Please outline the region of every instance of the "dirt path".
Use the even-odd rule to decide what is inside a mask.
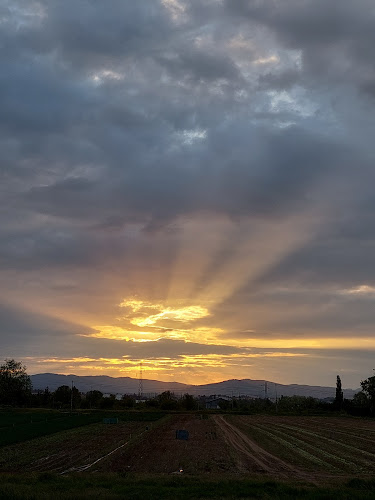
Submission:
[[[293,477],[306,479],[306,475],[301,471],[297,469],[290,464],[273,455],[262,448],[253,441],[235,426],[227,421],[222,415],[217,415],[214,417],[216,423],[222,431],[224,436],[227,441],[234,449],[243,454],[258,467],[260,472],[266,473],[283,477]]]

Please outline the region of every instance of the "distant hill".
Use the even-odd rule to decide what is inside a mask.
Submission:
[[[314,386],[294,384],[285,385],[263,380],[241,379],[233,379],[211,384],[197,385],[191,385],[175,382],[166,382],[143,379],[143,393],[147,395],[157,394],[168,390],[178,394],[189,393],[195,395],[215,395],[265,397],[266,392],[270,400],[283,395],[288,396],[298,395],[303,396],[310,396],[320,399],[335,398],[335,387]],[[99,390],[104,393],[123,394],[137,394],[139,389],[139,380],[131,377],[88,376],[65,375],[49,373],[30,375],[34,390],[49,388],[52,392],[62,385],[70,386],[72,382],[82,392],[87,392],[91,390]],[[344,389],[344,397],[350,399],[361,389]]]

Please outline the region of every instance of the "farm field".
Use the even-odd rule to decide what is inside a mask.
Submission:
[[[74,413],[49,410],[16,410],[12,411],[0,411],[0,446],[16,443],[78,427],[100,422],[106,417],[118,418],[122,421],[151,421],[159,419],[163,414],[156,412],[119,412],[97,411],[76,412]]]
[[[35,483],[40,490],[36,498],[47,498],[49,486],[63,490],[64,484],[83,491],[76,498],[95,497],[100,489],[100,498],[118,498],[126,494],[133,498],[161,498],[153,489],[166,488],[163,498],[227,498],[246,497],[242,488],[254,489],[255,498],[375,498],[375,422],[363,419],[339,417],[324,417],[248,415],[210,415],[206,418],[193,414],[172,414],[164,416],[154,414],[154,422],[146,422],[142,416],[135,422],[129,415],[117,424],[94,423],[17,443],[0,447],[0,498],[8,498],[2,489],[4,483],[11,493],[9,498],[34,498],[32,492],[26,495],[27,485]],[[189,431],[189,440],[176,440],[176,432],[179,428]],[[13,484],[15,477],[20,485],[25,483],[21,495]],[[215,496],[213,492],[218,490],[221,483],[222,496]],[[327,488],[336,494],[327,496]]]
[[[159,413],[130,413],[122,412],[111,414],[99,412],[91,415],[82,415],[76,421],[74,416],[64,416],[53,421],[53,427],[46,429],[46,435],[32,439],[33,435],[29,432],[33,425],[27,419],[24,423],[20,422],[9,430],[3,427],[1,431],[5,433],[9,432],[18,441],[26,435],[26,440],[7,446],[0,447],[0,472],[55,472],[59,474],[75,470],[89,470],[93,462],[100,461],[108,453],[125,446],[142,433],[147,427],[152,428],[152,422],[157,420],[163,415]],[[103,424],[103,415],[112,418],[119,416],[119,422],[115,424]]]
[[[120,472],[126,470],[138,473],[150,473],[159,474],[172,473],[182,469],[185,474],[199,474],[203,475],[222,474],[230,475],[237,474],[275,478],[282,480],[306,480],[320,483],[354,476],[371,477],[375,472],[375,421],[348,418],[255,416],[213,415],[205,421],[190,415],[173,415],[170,419],[161,425],[133,448],[127,447],[100,465],[100,470]],[[188,441],[177,441],[174,432],[178,429],[187,429],[190,434]]]
[[[319,481],[356,475],[365,476],[372,476],[375,471],[375,421],[351,418],[333,417],[275,416],[216,416],[216,421],[226,436],[227,440],[238,452],[238,466],[245,470],[251,468],[255,462],[261,472],[275,476],[290,478],[310,478]]]
[[[197,415],[181,415],[175,414],[163,422],[134,445],[123,449],[117,455],[102,463],[98,469],[102,472],[118,472],[127,471],[139,474],[171,474],[183,470],[183,474],[196,475],[223,474],[234,474],[238,472],[231,447],[226,441],[213,416],[203,420]],[[189,434],[189,440],[176,440],[176,430],[187,430]]]

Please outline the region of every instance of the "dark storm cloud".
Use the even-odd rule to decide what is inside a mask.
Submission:
[[[209,83],[222,79],[231,81],[235,81],[239,77],[239,73],[236,67],[229,57],[225,57],[221,54],[213,54],[205,53],[197,49],[193,50],[189,47],[188,49],[183,49],[180,53],[172,54],[168,57],[159,58],[159,62],[176,78],[191,79]]]
[[[123,58],[128,53],[140,52],[151,44],[163,40],[163,30],[172,28],[166,13],[157,0],[151,4],[117,0],[111,0],[111,6],[88,0],[84,0],[79,3],[69,0],[62,4],[58,1],[43,1],[9,3],[8,20],[5,24],[3,37],[7,50],[17,50],[20,44],[29,51],[36,54],[44,54],[57,50],[68,63],[75,63],[86,68],[92,64],[96,66],[98,61],[105,62]],[[17,34],[13,31],[17,27]],[[18,11],[13,7],[19,7]]]
[[[63,320],[54,318],[43,313],[32,312],[22,307],[17,307],[5,305],[0,305],[1,338],[2,350],[3,356],[24,355],[25,350],[34,355],[38,355],[42,350],[54,350],[56,345],[63,339],[65,343],[82,330],[82,326]]]
[[[281,284],[312,283],[322,288],[320,299],[305,296],[304,303],[323,301],[325,287],[347,288],[375,283],[374,268],[373,124],[375,76],[373,49],[375,43],[374,12],[371,0],[333,2],[287,0],[282,2],[246,0],[184,2],[174,18],[166,3],[128,0],[11,1],[0,6],[1,29],[0,36],[0,145],[2,152],[0,167],[0,265],[2,272],[19,270],[18,278],[3,277],[7,287],[21,288],[24,272],[47,270],[52,290],[59,273],[103,271],[105,265],[129,277],[132,269],[159,269],[161,281],[169,281],[185,222],[215,216],[237,224],[243,220],[276,222],[311,209],[321,210],[321,225],[304,245],[294,249],[233,297],[243,314],[242,324],[250,321],[245,312],[252,294]],[[315,319],[316,328],[332,330],[342,307],[349,311],[338,324],[370,326],[372,305],[363,303],[354,310],[342,297],[332,313]],[[229,239],[213,252],[212,258],[197,280],[195,291],[210,281],[220,266],[235,255],[227,245],[235,249],[253,236],[249,233]],[[302,325],[301,321],[281,320],[294,332]],[[232,302],[216,314],[225,323],[224,311],[231,312]],[[262,299],[271,306],[274,299],[266,293]],[[120,301],[122,291],[106,295]],[[298,305],[298,294],[288,300]]]
[[[267,73],[260,76],[259,81],[259,88],[267,88],[277,90],[287,90],[291,88],[296,84],[299,83],[300,78],[300,74],[298,70],[291,68],[283,71],[279,73]],[[289,114],[289,119],[291,116]]]
[[[268,131],[257,132],[246,123],[246,116],[240,122],[232,116],[234,101],[211,95],[210,107],[206,106],[207,89],[201,90],[190,81],[190,91],[198,92],[193,103],[190,95],[184,97],[173,82],[164,86],[165,91],[171,90],[176,102],[174,109],[162,93],[147,82],[145,78],[160,77],[164,68],[175,78],[177,69],[181,76],[194,75],[194,80],[225,79],[233,83],[238,79],[239,71],[233,61],[219,48],[213,56],[207,48],[194,48],[187,41],[191,35],[191,25],[187,27],[187,38],[173,26],[164,8],[131,2],[113,2],[110,9],[89,1],[76,4],[49,2],[31,4],[39,12],[34,23],[22,23],[15,31],[13,22],[5,23],[4,46],[19,58],[9,58],[2,82],[3,107],[2,120],[4,129],[17,144],[20,157],[28,153],[29,170],[38,172],[38,167],[55,170],[57,156],[69,171],[83,164],[97,164],[103,168],[94,180],[63,178],[56,172],[57,181],[50,180],[45,186],[31,186],[26,198],[31,207],[42,212],[65,217],[85,217],[89,212],[96,219],[95,211],[108,212],[104,218],[120,217],[125,212],[136,218],[159,217],[168,221],[181,214],[194,210],[222,211],[230,215],[273,212],[306,195],[306,188],[317,174],[324,173],[342,161],[342,153],[336,145],[298,128],[275,134]],[[139,78],[95,86],[87,82],[86,65],[91,64],[93,75],[108,61],[110,70],[115,60],[115,69],[131,74],[135,67],[140,71]],[[177,140],[171,136],[185,127],[193,128],[211,124],[206,141],[197,141],[190,147],[180,145],[171,153],[170,148]],[[250,4],[234,3],[232,9],[242,8],[266,23],[268,11]],[[211,127],[214,102],[227,117],[223,127]],[[285,86],[291,77],[278,77],[267,73],[259,80]],[[201,8],[218,16],[212,20],[220,24],[223,11],[209,1]],[[162,31],[167,31],[168,45],[174,39],[174,50],[171,54]],[[162,105],[154,102],[157,95],[162,98]],[[73,69],[69,64],[81,57]],[[127,59],[137,56],[138,64]],[[298,25],[298,18],[288,22]],[[15,168],[21,166],[14,157]],[[141,86],[137,96],[136,85]]]
[[[260,23],[269,28],[286,47],[302,51],[304,68],[312,77],[331,78],[338,80],[345,78],[345,82],[353,82],[362,90],[371,93],[375,80],[375,68],[373,54],[373,47],[375,43],[375,16],[372,0],[361,0],[355,3],[350,0],[345,0],[341,2],[318,0],[309,0],[302,2],[298,0],[288,0],[281,2],[270,0],[261,1],[255,0],[224,0],[227,12],[235,15],[242,23],[245,19],[253,23]]]
[[[208,146],[204,154],[221,156],[216,169],[199,169],[197,164],[191,168],[176,169],[171,160],[184,161],[183,154],[165,157],[166,164],[154,168],[130,165],[117,172],[113,170],[111,179],[101,179],[90,181],[84,178],[68,178],[51,185],[31,188],[24,196],[27,206],[43,213],[75,218],[97,217],[106,212],[110,215],[125,213],[136,220],[146,219],[150,216],[166,218],[168,222],[176,216],[207,210],[228,215],[242,215],[253,216],[288,212],[301,202],[322,175],[332,173],[339,167],[344,168],[347,161],[347,153],[342,146],[328,143],[325,138],[309,134],[293,128],[272,134],[259,134],[256,130],[247,129],[250,144],[246,144],[246,136],[239,130],[226,130],[218,132],[208,139]],[[229,143],[237,152],[229,155]],[[256,143],[259,149],[254,151]],[[251,157],[253,151],[256,157]]]
[[[335,216],[330,224],[319,232],[318,236],[313,239],[310,244],[291,253],[288,257],[268,271],[260,280],[268,284],[272,283],[277,286],[283,283],[299,283],[304,280],[314,286],[351,288],[360,284],[375,285],[375,254],[370,250],[373,246],[375,240],[374,227],[374,211],[370,209],[372,197],[364,187],[363,192],[366,196],[367,202],[355,207],[351,206],[351,211],[344,204],[340,206],[341,212]]]

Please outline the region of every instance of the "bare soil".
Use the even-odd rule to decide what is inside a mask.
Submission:
[[[301,472],[292,465],[284,461],[278,457],[270,453],[252,440],[244,433],[234,425],[229,422],[222,415],[216,415],[215,420],[228,443],[238,452],[237,461],[239,469],[243,472],[255,471],[261,473],[268,473],[277,476],[285,477],[296,476],[301,476]]]
[[[117,424],[92,424],[85,427],[69,430],[2,448],[0,456],[0,472],[50,472],[63,473],[69,469],[75,469],[92,463],[109,453],[118,447],[127,443],[144,430],[146,424],[138,422],[121,422]]]
[[[122,422],[114,425],[94,424],[2,448],[0,455],[0,472],[53,472],[64,475],[74,472],[83,473],[117,472],[123,474],[185,474],[227,477],[240,475],[317,483],[325,483],[355,477],[373,477],[375,470],[375,422],[363,419],[319,417],[212,415],[205,419],[193,414],[173,414],[151,424],[147,422]],[[188,440],[176,439],[176,430],[186,430],[189,434]]]
[[[317,478],[354,475],[367,476],[375,473],[375,421],[348,418],[271,416],[259,416],[228,416],[227,420],[236,428],[259,445],[289,464],[290,468],[297,470],[302,477],[306,473]]]
[[[228,473],[239,473],[233,451],[227,443],[214,418],[202,419],[198,416],[189,414],[190,415],[171,415],[168,420],[158,425],[152,430],[142,436],[142,440],[131,446],[123,449],[115,456],[101,464],[98,470],[107,471],[164,474],[174,473],[195,474]],[[190,433],[187,441],[176,439],[176,430],[186,430]]]

